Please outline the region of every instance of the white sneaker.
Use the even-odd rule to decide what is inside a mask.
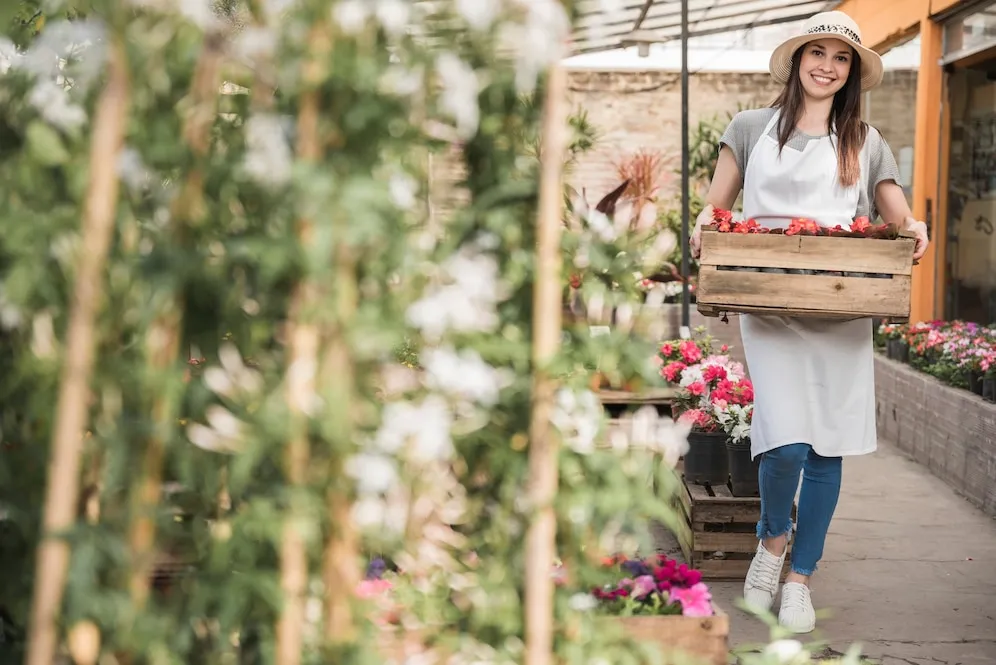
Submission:
[[[779,623],[784,627],[795,633],[808,633],[814,631],[816,618],[809,587],[801,583],[789,582],[784,585],[782,591],[781,608],[779,614]]]
[[[775,556],[763,547],[763,543],[759,541],[757,549],[746,576],[743,593],[745,602],[750,606],[760,611],[767,611],[771,609],[774,599],[777,594],[784,562],[787,550],[780,556]]]

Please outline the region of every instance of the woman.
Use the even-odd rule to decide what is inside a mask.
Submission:
[[[856,217],[882,218],[916,234],[915,259],[923,256],[928,244],[926,225],[914,219],[899,184],[897,164],[881,134],[861,121],[861,94],[881,82],[884,67],[878,54],[862,46],[859,28],[848,15],[835,11],[813,15],[798,34],[785,41],[771,55],[769,72],[784,88],[771,108],[740,112],[726,129],[705,209],[698,218],[691,239],[692,255],[699,256],[702,226],[711,223],[713,208],[731,209],[742,188],[744,216],[771,228],[784,228],[793,217],[815,218],[822,226],[849,226]],[[791,510],[801,474],[803,478],[789,574],[782,590],[779,623],[802,634],[815,628],[815,615],[808,584],[823,553],[825,539],[839,494],[843,456],[872,453],[876,447],[872,322],[867,318],[845,322],[755,315],[740,316],[743,345],[756,396],[751,435],[753,457],[760,455],[761,518],[756,528],[760,542],[745,581],[744,596],[747,603],[765,610],[772,608],[792,527]]]

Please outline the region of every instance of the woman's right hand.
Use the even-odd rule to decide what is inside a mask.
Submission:
[[[691,233],[689,245],[691,254],[693,258],[698,259],[701,253],[701,236],[703,227],[712,223],[713,212],[714,208],[712,204],[707,204],[698,216],[694,227]]]

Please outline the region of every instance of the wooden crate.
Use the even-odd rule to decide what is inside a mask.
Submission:
[[[727,665],[729,657],[729,616],[719,608],[714,606],[715,615],[710,617],[654,616],[614,617],[603,619],[621,627],[632,640],[655,644],[663,657],[663,665],[677,665],[683,663],[694,662],[703,665]]]
[[[685,517],[684,523],[675,534],[687,562],[693,568],[700,571],[705,579],[715,579],[743,580],[757,547],[756,526],[760,518],[760,497],[734,497],[728,486],[697,485],[684,481],[675,501]],[[790,568],[788,555],[781,574],[784,579]],[[793,506],[793,519],[795,519],[795,507]]]
[[[908,322],[910,314],[911,277],[915,240],[906,234],[895,240],[773,234],[731,234],[705,229],[703,233],[697,296],[697,310],[705,316],[718,316],[724,313],[746,313],[848,320],[865,317],[877,317],[893,322]],[[739,270],[734,268],[809,271],[781,273]]]

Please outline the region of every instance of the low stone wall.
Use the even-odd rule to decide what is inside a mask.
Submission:
[[[876,393],[878,430],[881,437],[895,444],[913,459],[928,469],[988,515],[996,518],[996,406],[967,391],[951,387],[902,363],[878,356],[876,360]]]

